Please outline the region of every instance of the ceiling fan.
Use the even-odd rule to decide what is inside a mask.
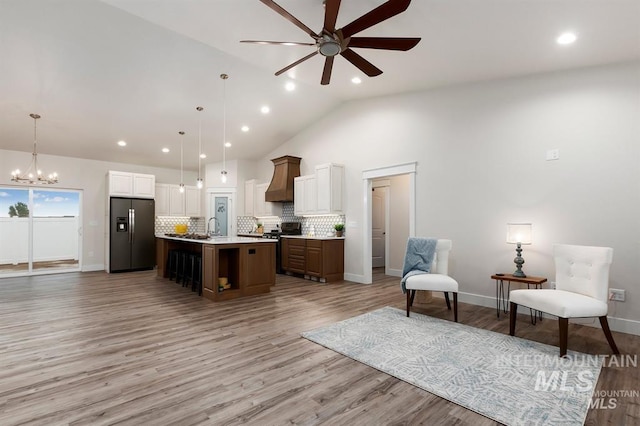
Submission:
[[[286,42],[272,41],[244,40],[240,42],[274,45],[293,45],[316,46],[316,51],[300,59],[275,73],[276,76],[280,75],[303,62],[318,54],[326,57],[321,80],[321,85],[327,85],[330,81],[334,59],[338,54],[342,56],[368,76],[372,77],[382,74],[381,70],[355,52],[350,48],[362,48],[406,51],[416,46],[421,38],[362,37],[353,37],[353,35],[403,12],[408,8],[411,0],[389,0],[343,27],[339,29],[335,28],[341,0],[324,0],[325,7],[324,26],[320,32],[316,33],[272,0],[259,0],[263,3],[281,15],[313,38],[315,43]]]

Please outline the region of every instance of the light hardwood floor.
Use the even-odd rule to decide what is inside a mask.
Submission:
[[[158,425],[200,425],[253,424],[257,425],[316,424],[341,425],[415,424],[436,425],[493,425],[497,423],[300,337],[300,333],[385,306],[405,307],[398,279],[377,273],[372,286],[349,283],[320,284],[280,275],[270,294],[218,303],[211,302],[168,280],[157,278],[154,271],[118,274],[84,273],[0,279],[0,425],[86,425],[91,424]],[[591,409],[586,423],[590,425],[640,424],[638,398],[618,398],[616,409]],[[495,318],[495,309],[460,304],[460,323],[504,333],[508,333],[508,317]],[[609,348],[600,329],[570,324],[569,349],[592,353],[609,354]],[[598,383],[598,390],[636,390],[640,388],[638,368],[604,367]],[[546,320],[533,327],[528,312],[518,318],[517,336],[557,346],[557,321]],[[619,347],[624,354],[638,354],[640,347],[640,337],[613,332]],[[440,318],[453,319],[441,299],[435,299],[421,312]]]

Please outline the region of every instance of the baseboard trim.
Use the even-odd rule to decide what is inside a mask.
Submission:
[[[402,271],[397,269],[389,269],[386,271],[386,275],[394,276],[398,277],[402,277]]]
[[[636,335],[640,335],[640,321],[608,316],[608,322],[611,330],[613,331]],[[496,301],[495,297],[480,295],[470,293],[458,292],[458,300],[464,303],[496,309]],[[579,324],[597,328],[601,328],[597,318],[579,318],[570,320],[571,323]],[[555,316],[544,314],[544,318],[552,320],[557,319]],[[433,297],[444,298],[441,292],[434,292]],[[508,317],[508,313],[501,312],[501,316],[504,315]]]
[[[364,275],[353,274],[349,273],[345,273],[344,276],[344,280],[362,284],[370,284],[372,283],[366,283]]]
[[[104,264],[93,264],[91,265],[83,265],[82,268],[82,272],[86,272],[103,271],[105,270],[105,268]]]

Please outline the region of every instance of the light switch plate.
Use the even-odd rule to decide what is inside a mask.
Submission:
[[[550,149],[552,150],[548,150],[546,154],[546,159],[547,161],[558,160],[559,158],[559,149]]]

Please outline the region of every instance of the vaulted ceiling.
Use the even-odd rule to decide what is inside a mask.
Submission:
[[[319,85],[324,59],[319,54],[277,78],[273,73],[314,51],[314,47],[243,44],[244,39],[313,42],[307,34],[257,0],[0,0],[0,149],[31,151],[34,125],[29,113],[43,115],[38,124],[38,148],[41,153],[175,168],[179,167],[180,138],[177,131],[183,130],[185,168],[197,169],[199,129],[207,163],[221,161],[223,134],[232,145],[227,151],[227,159],[258,159],[307,126],[349,100],[444,86],[640,59],[640,1],[633,0],[414,0],[406,11],[357,35],[376,37],[422,37],[421,43],[408,52],[362,49],[356,51],[384,72],[371,79],[341,57],[336,57],[330,86]],[[324,12],[322,0],[275,0],[279,4],[316,32],[322,28]],[[337,21],[338,28],[382,4],[384,0],[343,1]],[[556,45],[555,38],[564,31],[574,31],[578,38],[572,46]],[[296,83],[293,91],[284,90],[287,82]],[[361,77],[362,84],[352,84],[352,77]],[[267,104],[271,111],[265,115],[260,109]],[[120,139],[128,142],[125,148],[116,144]],[[229,74],[225,84],[218,75]],[[168,154],[160,152],[163,147],[171,149]]]

